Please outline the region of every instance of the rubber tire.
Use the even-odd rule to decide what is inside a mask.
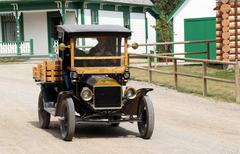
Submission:
[[[138,111],[138,117],[140,118],[144,111],[142,110],[144,109],[146,113],[145,114],[145,122],[139,122],[138,123],[138,128],[140,135],[143,139],[150,139],[153,133],[154,127],[154,110],[153,105],[149,97],[147,96],[143,96],[141,100],[140,105]],[[143,128],[143,123],[144,123],[144,127]]]
[[[66,118],[64,120],[60,120],[60,131],[62,139],[66,141],[72,141],[73,135],[74,137],[75,129],[75,110],[73,100],[70,98],[66,98],[62,100],[64,102],[62,102],[63,104],[62,109],[63,113],[62,111],[62,117]]]
[[[44,110],[43,98],[42,93],[43,92],[40,92],[38,102],[38,110],[39,126],[40,128],[47,129],[49,128],[51,114]]]

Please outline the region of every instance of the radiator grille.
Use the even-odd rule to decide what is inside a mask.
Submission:
[[[116,107],[117,108],[121,107],[121,95],[122,95],[121,91],[121,87],[95,87],[95,108],[112,108]]]

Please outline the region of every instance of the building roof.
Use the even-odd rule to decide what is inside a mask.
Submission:
[[[150,1],[152,0],[116,0],[118,1],[114,0],[98,0],[100,1],[105,2],[120,3],[129,4],[144,5],[151,6],[154,4]]]
[[[81,1],[79,2],[85,2],[90,3],[88,2],[102,3],[106,2],[107,3],[115,3],[130,4],[138,5],[153,6],[153,2],[152,4],[151,0],[70,0],[73,1],[77,2]],[[0,3],[7,3],[12,2],[10,3],[21,2],[35,2],[50,1],[56,1],[54,0],[0,0]]]
[[[78,36],[88,36],[105,35],[109,35],[114,36],[119,35],[117,36],[122,36],[126,37],[131,36],[131,31],[128,29],[124,27],[117,25],[60,25],[56,27],[59,32],[66,33],[71,37]]]
[[[173,18],[174,18],[177,12],[181,9],[184,4],[185,4],[186,0],[180,0],[179,4],[178,4],[175,8],[170,14],[168,18],[168,22]]]

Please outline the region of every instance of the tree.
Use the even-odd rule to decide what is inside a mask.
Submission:
[[[160,12],[160,16],[158,20],[157,21],[156,29],[159,35],[159,40],[157,41],[163,42],[167,41],[171,41],[172,39],[172,23],[167,21],[167,18],[178,4],[181,1],[179,0],[152,0],[156,7],[159,11]],[[160,48],[160,50],[167,50],[165,46],[164,48]],[[167,48],[171,48],[169,47],[171,46],[167,47]]]

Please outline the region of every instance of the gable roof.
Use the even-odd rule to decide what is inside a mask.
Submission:
[[[186,0],[180,0],[179,4],[178,4],[175,8],[170,14],[168,18],[168,23],[173,17],[174,19],[174,17],[179,10],[181,9],[184,4],[185,4]]]

